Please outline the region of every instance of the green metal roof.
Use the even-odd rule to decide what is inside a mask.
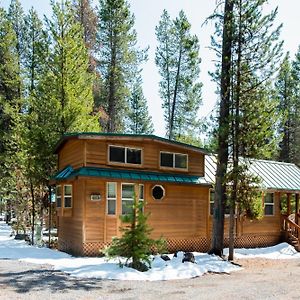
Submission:
[[[252,159],[243,159],[249,166],[249,170],[250,174],[260,177],[261,182],[260,184],[262,189],[276,190],[289,191],[300,191],[300,168],[295,165],[296,164],[275,161]],[[217,163],[217,157],[214,155],[205,155],[205,177],[207,182],[215,183],[215,178]]]
[[[56,174],[53,179],[58,180],[64,180],[76,177],[77,176],[92,177],[105,178],[109,178],[127,180],[132,180],[164,182],[185,184],[189,184],[210,185],[203,177],[188,175],[172,174],[167,174],[154,172],[134,171],[103,168],[87,167],[82,167],[74,170],[70,165]]]
[[[80,138],[87,139],[90,137],[108,137],[115,138],[113,137],[124,138],[132,138],[133,140],[137,138],[142,138],[146,139],[155,140],[171,144],[189,148],[203,153],[208,154],[208,152],[204,149],[199,147],[168,139],[154,135],[144,134],[133,134],[111,133],[91,132],[76,132],[72,133],[68,133],[64,134],[60,140],[58,142],[55,148],[54,153],[57,153],[59,149],[63,146],[66,141],[73,138]]]

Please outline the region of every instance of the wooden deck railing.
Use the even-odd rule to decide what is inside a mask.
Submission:
[[[288,216],[284,215],[282,217],[282,228],[288,235],[290,237],[297,241],[297,245],[294,245],[297,250],[300,251],[300,226],[293,221],[288,218]]]

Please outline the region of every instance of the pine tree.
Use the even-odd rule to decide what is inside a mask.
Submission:
[[[197,119],[197,114],[201,101],[201,85],[198,81],[200,60],[199,57],[199,45],[198,38],[190,33],[191,26],[184,12],[180,11],[179,16],[172,22],[166,10],[163,11],[159,24],[156,28],[156,34],[159,45],[156,50],[156,65],[158,66],[161,77],[160,86],[160,94],[163,101],[163,106],[167,132],[169,139],[179,139],[181,135],[185,136],[199,126]]]
[[[111,132],[121,131],[124,127],[124,118],[128,105],[127,101],[130,94],[130,80],[134,77],[134,73],[137,65],[143,61],[146,50],[142,51],[136,47],[137,39],[136,31],[134,29],[134,16],[131,14],[129,4],[124,0],[99,0],[99,9],[98,16],[99,22],[98,26],[97,43],[98,47],[97,56],[99,57],[98,68],[103,80],[103,84],[100,93],[101,98],[99,102],[96,106],[102,106],[105,110],[108,117],[108,121],[106,125],[106,131]]]
[[[233,2],[232,21],[232,25],[235,29],[231,39],[231,66],[230,73],[231,89],[229,101],[229,126],[228,139],[229,143],[227,146],[232,155],[232,169],[228,172],[232,181],[230,184],[230,205],[231,210],[230,227],[229,235],[230,239],[229,248],[229,259],[233,259],[234,225],[234,215],[236,207],[236,203],[243,201],[239,196],[239,186],[242,179],[248,182],[252,180],[246,179],[247,169],[247,163],[243,164],[239,157],[270,157],[275,150],[276,140],[274,126],[277,122],[276,111],[277,102],[272,99],[270,79],[276,70],[275,66],[280,56],[281,52],[282,42],[278,42],[280,26],[273,29],[273,24],[277,14],[277,10],[272,11],[270,14],[263,14],[263,6],[266,1],[251,1],[237,0]],[[249,194],[252,186],[248,185]],[[242,185],[245,190],[245,184]]]
[[[134,202],[130,213],[120,217],[125,226],[120,228],[123,234],[121,238],[114,238],[106,253],[109,257],[121,256],[127,258],[125,265],[140,271],[147,271],[151,266],[150,254],[155,250],[159,252],[164,250],[165,246],[165,242],[163,239],[155,240],[151,239],[150,236],[152,230],[147,223],[148,215],[143,214],[143,201],[139,202],[135,196],[134,198]]]
[[[10,21],[12,25],[12,27],[15,33],[16,39],[15,49],[16,55],[15,59],[16,59],[18,67],[18,79],[19,79],[17,87],[18,91],[18,97],[20,100],[23,95],[23,85],[22,76],[23,69],[22,71],[23,65],[23,56],[25,48],[24,37],[25,39],[25,28],[24,13],[23,9],[19,0],[12,0],[10,6],[9,5],[8,16]]]
[[[82,37],[82,27],[75,19],[75,12],[71,7],[70,1],[62,1],[60,4],[52,1],[53,16],[51,20],[47,19],[47,26],[53,46],[53,50],[50,55],[49,64],[49,70],[44,79],[43,92],[56,110],[56,115],[59,125],[58,129],[61,134],[70,131],[82,131],[97,130],[97,121],[95,117],[91,115],[93,104],[92,89],[93,77],[88,71],[88,55]]]
[[[18,70],[18,66],[15,59],[16,55],[15,51],[16,47],[16,38],[15,33],[4,9],[0,8],[0,153],[3,154],[5,149],[5,143],[4,138],[9,130],[10,124],[10,120],[9,116],[5,111],[5,107],[10,106],[15,106],[17,101],[18,93],[18,89],[17,89],[19,78]]]
[[[226,176],[229,153],[228,144],[229,136],[230,114],[231,79],[230,72],[231,70],[233,38],[233,20],[234,0],[226,0],[224,6],[224,13],[221,21],[222,33],[221,71],[219,72],[220,76],[220,106],[218,122],[218,138],[217,150],[218,160],[216,172],[215,195],[213,214],[212,244],[209,253],[218,255],[222,255],[224,243],[224,219],[225,205],[227,200],[226,189]]]
[[[142,80],[140,75],[138,75],[133,84],[132,93],[129,99],[129,105],[128,110],[129,110],[126,124],[129,132],[136,134],[152,134],[154,130],[152,121],[151,117],[148,112],[147,102],[143,94],[142,85]]]
[[[300,47],[299,47],[297,52],[295,58],[292,63],[292,74],[295,85],[294,90],[295,97],[294,106],[294,118],[295,116],[293,123],[294,123],[294,127],[293,154],[294,154],[292,162],[296,163],[299,167],[300,165],[300,120],[299,116],[300,110]]]
[[[24,45],[25,43],[23,59],[24,63],[24,76],[26,95],[27,97],[31,95],[35,90],[42,75],[45,74],[45,70],[47,67],[47,63],[49,53],[48,38],[43,28],[43,23],[39,18],[37,12],[32,8],[25,17],[25,32]]]

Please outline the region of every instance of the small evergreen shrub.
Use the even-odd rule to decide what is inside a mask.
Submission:
[[[150,257],[153,252],[162,252],[165,248],[165,241],[162,239],[155,240],[150,238],[150,234],[152,230],[147,223],[147,221],[149,214],[145,215],[143,212],[143,201],[139,202],[135,195],[133,204],[129,214],[120,217],[122,221],[126,225],[120,228],[123,234],[120,238],[117,237],[113,238],[111,245],[105,250],[107,257],[112,257],[121,256],[126,258],[125,266],[133,268],[139,271],[147,271],[151,266],[151,259]],[[119,266],[124,266],[121,262]]]

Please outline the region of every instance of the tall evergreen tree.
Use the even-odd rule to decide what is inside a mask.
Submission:
[[[240,208],[244,207],[243,198],[239,198],[239,188],[241,180],[248,182],[248,189],[251,194],[251,180],[246,176],[247,172],[247,163],[243,164],[240,159],[241,156],[248,157],[270,157],[274,150],[276,143],[274,125],[277,121],[276,114],[276,110],[277,102],[272,99],[270,84],[270,78],[276,70],[275,66],[281,53],[282,43],[278,41],[280,26],[274,29],[273,24],[277,14],[277,10],[272,11],[270,14],[263,14],[263,6],[266,1],[256,0],[249,1],[241,0],[233,0],[232,21],[231,27],[235,29],[231,39],[231,60],[230,77],[231,87],[229,98],[229,108],[228,115],[229,119],[228,144],[227,146],[232,158],[232,169],[227,171],[231,180],[230,187],[230,194],[228,190],[227,196],[230,195],[230,204],[231,212],[229,238],[230,236],[230,244],[229,259],[233,259],[234,225],[234,215],[236,207],[236,203],[240,203]],[[219,126],[219,131],[225,130]],[[246,184],[242,184],[244,190]]]
[[[95,123],[95,117],[91,116],[93,102],[92,93],[93,76],[88,71],[88,54],[82,38],[83,34],[82,26],[75,20],[75,12],[71,5],[71,2],[67,0],[60,3],[52,1],[53,16],[52,19],[47,19],[47,28],[50,34],[53,50],[50,55],[49,64],[49,70],[44,79],[43,91],[57,111],[56,116],[59,124],[58,131],[62,134],[68,131],[79,131],[94,130],[98,127]]]
[[[295,58],[292,63],[292,74],[295,85],[294,90],[295,97],[294,106],[294,131],[293,150],[294,156],[292,162],[296,163],[299,167],[300,165],[300,120],[299,116],[300,110],[300,45],[296,54]]]
[[[199,126],[197,119],[197,114],[201,101],[201,83],[198,82],[200,58],[199,60],[199,45],[198,38],[190,33],[191,26],[184,12],[180,11],[179,16],[172,22],[166,10],[163,11],[159,24],[156,28],[156,34],[159,45],[156,50],[156,65],[158,66],[161,77],[160,86],[160,94],[163,101],[164,114],[166,123],[166,128],[169,139],[179,139],[190,131]]]
[[[10,21],[12,25],[13,30],[15,31],[16,41],[15,48],[16,46],[16,55],[15,60],[17,61],[18,67],[18,79],[19,79],[17,87],[18,91],[18,97],[20,100],[23,95],[23,85],[22,76],[23,58],[25,47],[24,39],[25,37],[25,24],[24,17],[25,17],[23,9],[21,4],[19,0],[12,0],[10,6],[9,5],[8,16]]]
[[[94,72],[96,64],[94,54],[96,41],[97,23],[97,14],[95,10],[91,4],[92,0],[73,0],[73,5],[75,6],[76,16],[76,20],[82,25],[83,29],[83,38],[89,54],[89,58],[90,64],[89,69]]]
[[[231,77],[230,74],[231,70],[233,38],[233,22],[234,0],[226,0],[224,6],[224,13],[221,21],[222,23],[222,48],[220,79],[220,105],[218,123],[218,136],[217,153],[218,157],[216,173],[215,196],[213,214],[213,219],[212,242],[210,252],[211,254],[222,255],[224,243],[224,221],[225,205],[227,200],[226,187],[226,176],[229,152],[228,144],[229,136],[230,114]]]
[[[129,97],[128,114],[127,120],[126,124],[129,132],[136,134],[152,134],[154,130],[151,116],[149,116],[148,110],[147,101],[143,94],[142,85],[142,80],[140,74],[139,74],[134,81],[131,96]]]
[[[17,105],[18,101],[18,90],[19,76],[18,67],[16,59],[16,38],[15,33],[4,9],[0,7],[0,191],[3,197],[8,197],[8,194],[14,189],[12,177],[12,171],[8,162],[9,154],[9,147],[8,142],[11,135],[11,127],[12,119],[9,110]]]
[[[45,74],[45,70],[47,66],[47,62],[49,53],[49,43],[47,35],[43,28],[43,23],[39,18],[37,13],[32,7],[28,13],[25,17],[25,35],[24,42],[25,46],[24,53],[24,76],[26,95],[28,97],[34,92],[37,87],[38,83],[41,78],[42,74]]]
[[[124,0],[99,0],[99,9],[98,16],[99,22],[98,26],[97,43],[98,46],[97,57],[99,57],[98,69],[103,79],[103,84],[100,95],[101,97],[99,106],[103,106],[108,116],[108,121],[105,129],[109,132],[121,131],[124,127],[124,120],[125,112],[128,106],[128,98],[130,95],[130,80],[133,76],[137,65],[144,60],[144,51],[138,50],[136,46],[137,40],[136,32],[133,27],[134,25],[134,16],[131,14],[128,2]]]
[[[9,131],[10,121],[9,115],[5,111],[5,107],[8,106],[15,105],[16,99],[18,95],[18,88],[17,90],[19,79],[18,66],[15,59],[16,55],[15,48],[16,50],[16,38],[15,33],[4,9],[0,8],[0,153],[4,154],[5,144],[4,138],[8,131]]]

